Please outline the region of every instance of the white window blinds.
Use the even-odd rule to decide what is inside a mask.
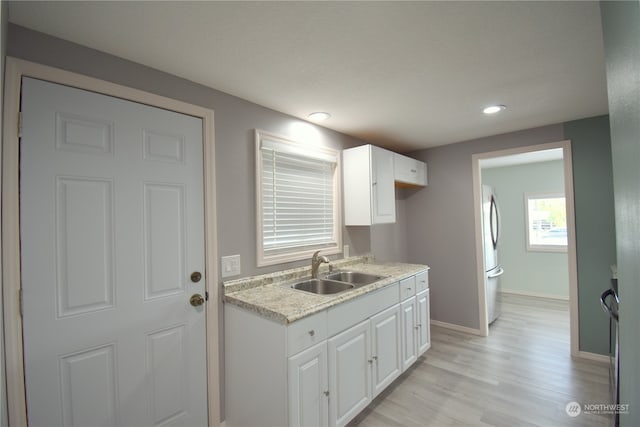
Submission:
[[[268,139],[263,136],[259,141],[259,152],[261,165],[259,210],[261,210],[262,252],[263,258],[280,257],[284,254],[298,253],[338,246],[337,232],[336,209],[335,178],[337,162],[337,155],[273,139]]]

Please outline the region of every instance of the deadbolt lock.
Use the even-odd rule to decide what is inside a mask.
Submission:
[[[202,275],[201,273],[196,271],[191,274],[190,278],[193,283],[196,283],[200,281],[202,277]]]
[[[198,294],[193,294],[190,299],[190,304],[195,307],[201,306],[205,302],[205,298],[202,295]]]

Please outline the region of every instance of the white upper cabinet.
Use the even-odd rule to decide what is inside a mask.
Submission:
[[[343,150],[343,186],[345,221],[346,226],[396,223],[395,190],[395,184],[413,186],[427,186],[427,165],[423,162],[371,145],[365,145]]]
[[[392,223],[396,222],[395,207],[394,168],[393,152],[370,145],[365,145],[343,151],[345,225],[366,225]]]
[[[420,186],[427,186],[427,167],[426,163],[420,161],[394,152],[394,177],[396,182],[400,184]]]

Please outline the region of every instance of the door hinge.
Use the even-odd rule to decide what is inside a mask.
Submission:
[[[208,301],[209,299],[209,292],[207,291],[205,291],[205,301]]]
[[[19,290],[19,311],[20,317],[23,317],[24,311],[24,304],[23,291],[21,287]]]
[[[22,137],[23,129],[23,115],[21,111],[18,114],[18,137],[20,138]]]

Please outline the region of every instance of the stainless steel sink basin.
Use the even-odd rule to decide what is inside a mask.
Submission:
[[[293,284],[291,288],[312,293],[324,295],[340,293],[354,288],[353,284],[338,281],[323,279],[310,279]]]
[[[348,271],[336,271],[338,272],[329,273],[324,276],[325,279],[332,280],[349,283],[358,286],[363,286],[375,282],[384,278],[384,276],[380,276],[376,275],[358,272]]]

